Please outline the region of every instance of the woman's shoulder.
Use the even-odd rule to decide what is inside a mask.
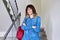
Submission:
[[[40,19],[40,16],[36,16],[37,19]]]
[[[41,20],[40,16],[38,16],[35,18],[39,21],[41,21]]]

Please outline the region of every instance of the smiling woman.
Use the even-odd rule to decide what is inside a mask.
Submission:
[[[23,40],[39,40],[39,34],[38,34],[40,30],[41,20],[39,16],[37,16],[36,10],[32,4],[28,4],[30,5],[27,5],[26,10],[26,14],[22,24],[22,26],[21,26],[24,31],[24,35],[22,39]]]

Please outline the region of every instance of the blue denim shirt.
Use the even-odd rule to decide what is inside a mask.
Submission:
[[[28,17],[28,18],[25,17],[22,24],[22,25],[23,26],[21,26],[24,31],[24,35],[22,39],[23,40],[41,40],[39,38],[39,34],[38,33],[40,30],[41,20],[39,16],[37,16],[33,18]],[[36,26],[36,28],[32,28],[32,26]],[[27,24],[25,25],[23,25],[23,24]]]

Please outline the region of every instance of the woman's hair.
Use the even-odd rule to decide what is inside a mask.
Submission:
[[[28,8],[31,8],[33,13],[34,18],[36,15],[37,15],[35,7],[31,4],[29,4],[28,6],[27,4],[26,11],[25,10],[26,14],[25,14],[27,18],[29,16],[27,12]]]

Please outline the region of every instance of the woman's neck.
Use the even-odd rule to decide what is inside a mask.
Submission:
[[[31,13],[30,18],[33,18],[33,14],[32,15]]]

